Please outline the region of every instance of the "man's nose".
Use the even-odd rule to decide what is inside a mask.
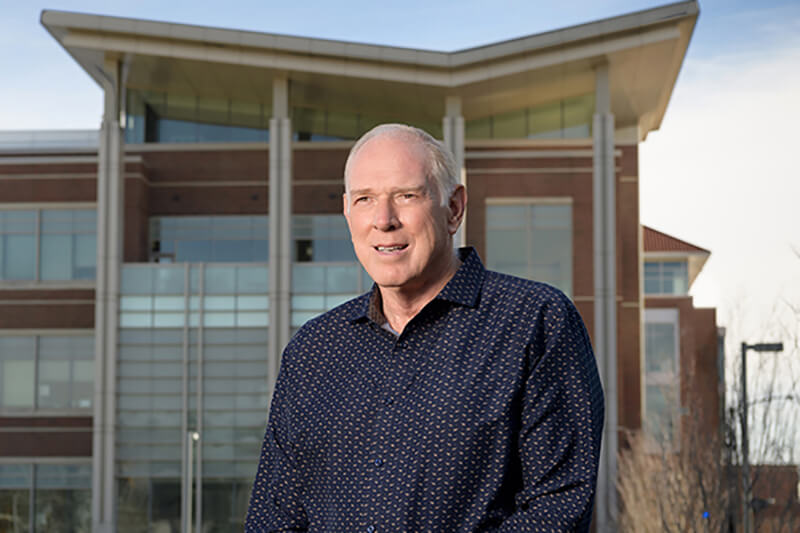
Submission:
[[[389,231],[395,229],[399,226],[396,209],[393,203],[390,199],[383,199],[378,201],[374,211],[373,224],[375,228],[384,231]]]

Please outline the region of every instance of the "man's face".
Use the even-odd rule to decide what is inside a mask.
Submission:
[[[452,264],[452,242],[450,236],[456,232],[459,220],[451,215],[452,209],[441,205],[434,186],[426,179],[423,148],[409,139],[384,136],[371,139],[360,150],[351,164],[348,187],[349,193],[344,195],[344,213],[347,220],[356,254],[366,271],[379,286],[408,289],[423,288],[438,281]]]

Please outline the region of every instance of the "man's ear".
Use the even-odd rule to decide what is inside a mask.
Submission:
[[[466,208],[467,198],[466,188],[462,185],[458,184],[456,187],[450,197],[448,205],[448,230],[451,235],[455,234],[462,223]]]
[[[342,194],[343,204],[343,214],[348,221],[349,222],[348,201],[348,196],[346,192]]]

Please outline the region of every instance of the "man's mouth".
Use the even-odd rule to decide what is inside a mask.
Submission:
[[[377,251],[386,253],[399,251],[407,248],[408,244],[404,244],[400,245],[378,245],[374,247]]]

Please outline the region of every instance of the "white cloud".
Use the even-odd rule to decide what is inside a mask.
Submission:
[[[698,304],[719,306],[725,314],[726,301],[739,290],[766,305],[791,283],[800,286],[800,259],[792,254],[791,245],[800,246],[800,211],[796,206],[800,193],[800,176],[796,162],[800,107],[797,96],[800,92],[800,41],[795,41],[784,47],[699,61],[688,58],[660,132],[653,132],[641,147],[641,210],[643,222],[712,250],[712,256],[693,290]]]

